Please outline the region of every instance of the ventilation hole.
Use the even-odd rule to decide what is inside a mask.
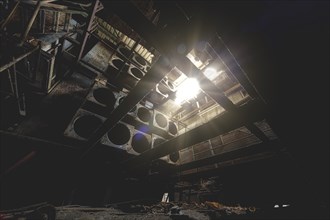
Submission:
[[[159,145],[164,142],[165,142],[165,139],[157,138],[153,140],[155,141],[153,142],[154,144],[153,143],[154,147],[155,147]]]
[[[172,82],[168,81],[167,84],[169,88],[173,90],[174,88],[174,86]]]
[[[109,64],[106,71],[106,75],[107,74],[111,75],[116,73],[118,70],[112,66],[110,65]]]
[[[141,153],[145,151],[150,149],[150,144],[148,140],[143,134],[139,133],[138,133],[134,135],[132,139],[132,147],[137,153]]]
[[[93,95],[96,100],[100,103],[107,105],[109,107],[113,107],[116,101],[115,95],[113,93],[110,89],[102,88],[98,88],[93,91]]]
[[[165,86],[160,83],[156,85],[158,86],[157,87],[159,91],[163,94],[167,94],[168,91]]]
[[[132,68],[131,69],[131,73],[136,77],[140,79],[144,76],[142,72],[143,71],[141,71],[138,69],[134,67]]]
[[[155,119],[156,123],[157,121],[158,126],[162,127],[160,128],[164,128],[166,127],[168,122],[167,123],[167,119],[164,115],[160,114],[156,114]]]
[[[80,137],[87,138],[102,124],[102,120],[99,118],[95,116],[91,115],[84,115],[86,116],[82,116],[75,121],[74,124],[74,130]]]
[[[122,98],[119,98],[118,102],[120,103],[118,104],[121,104],[125,97],[120,97]],[[129,112],[135,112],[137,108],[135,105]]]
[[[175,163],[176,162],[179,160],[180,156],[178,151],[176,152],[171,153],[169,157],[171,161]]]
[[[107,134],[110,141],[115,144],[117,145],[121,145],[125,144],[129,141],[130,137],[130,131],[128,127],[123,124],[119,123]]]
[[[138,118],[144,122],[149,122],[151,118],[151,114],[149,110],[145,108],[141,107],[140,109],[139,107],[137,114]]]
[[[124,63],[125,62],[119,59],[114,59],[113,58],[112,63],[117,69],[121,69],[123,67]]]
[[[119,50],[124,56],[129,57],[129,56],[131,52],[132,51],[125,47],[120,47]]]
[[[140,64],[141,66],[145,66],[146,65],[146,61],[141,57],[139,56],[135,56],[135,58],[136,62]]]
[[[125,97],[120,97],[122,98],[119,98],[118,102],[119,100],[119,104],[121,104]]]
[[[173,135],[176,135],[178,131],[177,128],[176,124],[170,121],[169,124],[169,133]]]

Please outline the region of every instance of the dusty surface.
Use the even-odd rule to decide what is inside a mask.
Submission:
[[[96,220],[119,219],[132,219],[136,220],[155,219],[184,219],[197,220],[222,219],[226,219],[226,217],[245,217],[245,216],[255,212],[255,209],[239,207],[241,206],[233,207],[225,206],[216,202],[212,203],[193,204],[181,203],[158,203],[151,205],[133,204],[129,204],[122,206],[106,208],[74,207],[57,207],[57,220]]]

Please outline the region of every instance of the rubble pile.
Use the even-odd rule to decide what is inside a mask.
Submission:
[[[255,213],[257,209],[254,207],[228,206],[215,202],[208,201],[203,203],[193,203],[163,202],[146,205],[142,203],[115,205],[113,207],[103,208],[77,207],[65,207],[57,208],[57,220],[67,220],[71,219],[84,220],[129,219],[191,219],[200,220],[219,219],[223,219],[227,217],[244,216]]]

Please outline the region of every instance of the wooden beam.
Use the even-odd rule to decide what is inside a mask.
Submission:
[[[40,46],[38,46],[31,49],[31,50],[18,57],[13,59],[13,60],[8,63],[3,65],[3,66],[0,67],[0,73],[12,66],[16,63],[20,61],[26,57],[30,55],[34,52],[39,49]]]

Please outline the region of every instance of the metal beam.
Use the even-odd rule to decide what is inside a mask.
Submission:
[[[89,15],[87,19],[87,25],[85,31],[84,29],[82,44],[81,42],[80,49],[78,55],[76,59],[76,62],[80,61],[80,60],[82,57],[84,52],[85,46],[87,42],[89,35],[90,35],[89,32],[91,30],[93,23],[95,15],[98,9],[99,4],[99,0],[95,0],[91,7],[91,9],[89,13]]]
[[[22,46],[23,45],[28,34],[38,14],[41,6],[43,2],[40,0],[39,0],[36,6],[35,7],[34,11],[26,28],[24,32],[21,36],[21,40],[19,44],[19,46]]]
[[[16,63],[20,61],[34,52],[40,48],[40,46],[38,46],[31,49],[31,50],[18,57],[13,59],[13,60],[8,63],[3,65],[3,66],[0,67],[0,72],[2,72],[7,69],[14,65]]]
[[[90,138],[87,143],[87,147],[81,157],[82,158],[92,149],[94,148],[100,139],[104,134],[112,129],[118,122],[146,96],[149,94],[149,93],[172,69],[173,68],[169,61],[166,57],[161,56],[148,72],[137,84],[130,92],[125,98],[121,104],[112,112],[106,120],[96,132]]]
[[[223,153],[195,161],[177,166],[176,169],[178,171],[182,171],[197,168],[203,166],[217,163],[225,161],[234,159],[240,157],[246,156],[258,153],[262,153],[262,152],[275,150],[280,148],[280,144],[278,140],[273,140],[275,141],[270,141],[266,143],[260,143],[246,147],[236,150],[228,152]]]
[[[210,44],[211,44],[214,51],[221,60],[226,67],[233,73],[233,75],[242,86],[249,95],[254,98],[256,97],[260,98],[264,101],[262,97],[255,87],[252,83],[247,75],[238,63],[237,61],[225,43],[220,36],[216,33],[214,37],[210,40]]]
[[[177,151],[218,136],[221,134],[231,131],[235,129],[262,119],[266,117],[266,114],[263,108],[263,104],[259,100],[255,100],[247,104],[242,106],[235,112],[226,112],[222,115],[200,126],[190,130],[185,133],[178,136],[168,141],[163,143],[156,147],[143,153],[138,156],[125,161],[121,164],[131,167],[135,166],[142,165],[156,159],[169,154],[175,151]]]
[[[118,16],[122,20],[129,25],[129,27],[136,31],[139,35],[162,54],[169,56],[172,51],[176,51],[181,44],[185,49],[183,53],[187,54],[194,46],[198,40],[207,39],[210,37],[210,33],[212,33],[213,28],[208,21],[203,22],[193,18],[188,21],[182,13],[177,11],[181,10],[177,8],[175,4],[173,4],[173,9],[177,15],[181,13],[182,16],[177,16],[176,27],[180,27],[180,32],[175,28],[165,28],[161,29],[157,27],[140,12],[132,2],[128,1],[118,3],[115,1],[102,1],[103,5],[108,9],[103,11],[99,16],[106,21],[109,14],[108,11],[110,11]]]
[[[17,9],[20,3],[20,1],[17,1],[13,8],[9,14],[1,25],[0,30],[3,30],[6,26],[9,21],[10,23],[10,21],[15,13],[16,9]]]
[[[224,116],[230,118],[235,121],[237,126],[229,127],[232,130],[240,126],[247,125],[257,137],[264,141],[269,141],[265,134],[258,129],[253,123],[258,120],[249,121],[242,118],[243,112],[238,110],[238,107],[231,102],[224,94],[220,93],[218,88],[197,68],[190,61],[185,55],[193,48],[197,40],[206,39],[210,36],[206,34],[210,28],[206,26],[199,32],[200,36],[193,39],[191,39],[191,35],[198,22],[192,20],[185,25],[181,26],[184,28],[178,33],[167,33],[163,30],[160,30],[156,27],[140,12],[131,3],[121,4],[115,4],[104,1],[105,6],[116,14],[147,41],[165,56],[171,58],[171,62],[187,75],[199,78],[202,90],[213,98],[220,105],[231,113]],[[193,129],[187,136],[188,138],[184,135],[170,140],[169,143],[141,154],[141,155],[132,160],[133,162],[125,162],[125,164],[137,164],[134,162],[139,161],[142,162],[158,158],[166,155],[177,150],[178,145],[181,146],[182,142],[189,143],[188,147],[203,140],[195,137],[194,136],[207,132],[202,139],[206,140],[219,134],[217,131],[211,131],[216,124],[212,124],[213,121],[209,123],[209,127],[203,125],[207,130],[198,130]],[[184,43],[185,50],[179,53],[177,49],[178,45]],[[237,119],[241,119],[240,123]],[[160,149],[164,150],[164,154]],[[250,117],[245,115],[248,119]],[[227,131],[231,130],[223,129]],[[199,131],[195,133],[194,131]]]
[[[257,163],[261,161],[265,161],[269,162],[272,159],[276,159],[277,154],[273,152],[271,152],[265,151],[267,152],[246,156],[224,161],[222,163],[218,164],[218,168],[215,168],[203,171],[195,172],[187,174],[178,174],[174,176],[173,175],[173,179],[182,181],[187,180],[197,180],[201,178],[209,177],[214,176],[219,176],[220,172],[224,170],[225,167],[234,166],[240,166],[245,165],[246,167],[245,163]]]
[[[185,23],[173,42],[171,40],[174,34],[159,30],[140,12],[130,3],[124,4],[112,4],[108,2],[104,2],[105,6],[112,7],[116,14],[128,24],[159,51],[167,56],[172,58],[173,64],[189,77],[194,77],[199,78],[201,89],[213,99],[227,111],[237,111],[237,106],[230,101],[224,94],[219,93],[219,89],[215,86],[213,82],[206,77],[204,75],[185,55],[192,49],[198,40],[207,39],[210,37],[207,33],[213,29],[206,24],[196,20],[192,19],[188,22],[181,21]],[[268,137],[257,127],[253,124],[250,124],[246,127],[261,140],[264,141],[269,141]],[[247,78],[247,75],[242,76],[241,71],[236,73],[239,74],[238,78],[248,90],[250,87],[254,88],[252,85],[248,86],[248,82],[242,80]],[[186,48],[183,53],[177,53],[177,46],[182,43]],[[199,27],[199,36],[195,36],[197,31],[193,31],[197,27]],[[195,33],[193,38],[191,33]]]
[[[177,53],[173,59],[175,61],[174,65],[187,75],[189,77],[193,77],[197,78],[200,83],[200,88],[227,111],[235,112],[239,109],[238,108],[229,98],[222,93],[220,93],[218,87],[210,80],[193,64],[191,62],[188,58]],[[256,126],[252,123],[246,125],[247,128],[262,141],[267,141],[269,140],[267,136]]]

